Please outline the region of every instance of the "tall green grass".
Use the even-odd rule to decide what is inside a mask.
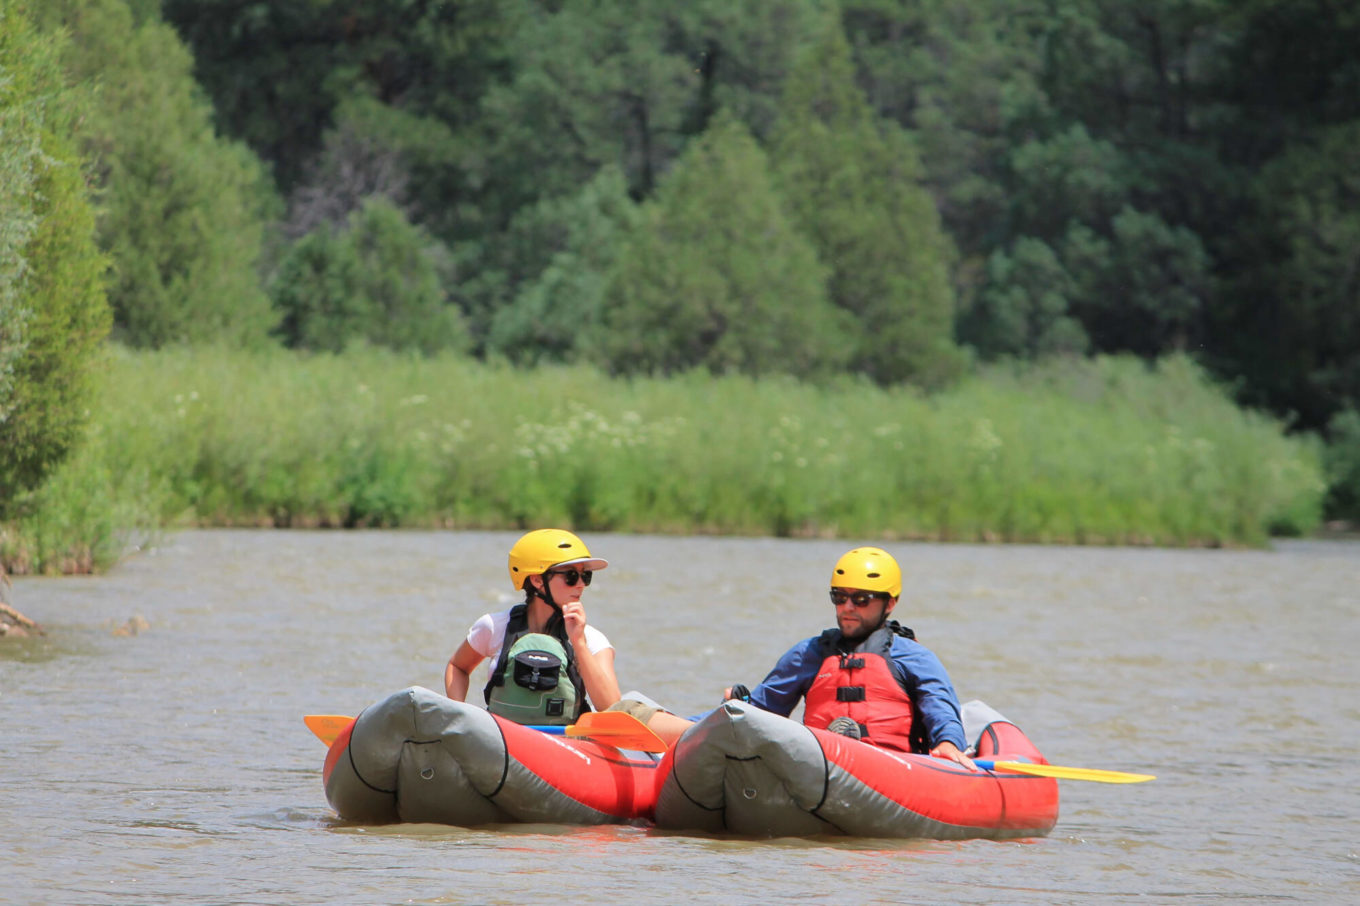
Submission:
[[[508,369],[455,357],[423,359],[364,349],[337,356],[190,350],[138,353],[114,349],[105,393],[94,415],[93,444],[43,489],[32,525],[81,506],[98,511],[89,531],[110,534],[157,525],[520,527],[556,525],[591,530],[1120,544],[1255,545],[1274,533],[1305,533],[1318,524],[1324,487],[1317,445],[1284,436],[1280,424],[1237,408],[1186,359],[1167,359],[1151,370],[1134,360],[1061,361],[1022,370],[992,369],[937,397],[850,381],[819,388],[788,380],[686,375],[667,379],[617,380],[583,368]],[[0,554],[14,562],[14,550],[36,531],[21,524],[0,541]],[[29,544],[28,565],[54,556],[51,542],[36,555]]]

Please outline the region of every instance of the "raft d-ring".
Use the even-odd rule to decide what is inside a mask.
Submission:
[[[433,768],[425,768],[420,773],[420,777],[425,780],[429,780],[433,779],[435,772]]]
[[[758,794],[758,790],[750,787],[742,789],[742,796],[748,800],[752,800],[756,798]]]

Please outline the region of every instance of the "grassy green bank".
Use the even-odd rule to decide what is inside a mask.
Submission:
[[[27,502],[28,516],[0,531],[0,556],[12,571],[80,571],[114,562],[130,538],[169,526],[348,526],[486,528],[562,525],[580,530],[838,536],[856,540],[887,539],[1185,545],[1253,545],[1275,533],[1304,534],[1318,525],[1324,483],[1315,444],[1285,437],[1278,423],[1238,409],[1184,359],[1168,359],[1152,370],[1133,360],[1052,363],[1022,371],[992,370],[934,398],[850,381],[820,389],[781,379],[713,378],[696,374],[662,380],[616,380],[583,368],[518,371],[457,358],[419,359],[366,350],[335,356],[184,350],[137,354],[114,347],[87,447]]]

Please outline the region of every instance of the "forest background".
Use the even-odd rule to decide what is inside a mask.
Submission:
[[[1317,0],[745,0],[0,0],[0,567],[19,572],[105,569],[139,538],[173,524],[506,527],[554,523],[595,530],[702,531],[1104,543],[1247,544],[1360,516],[1360,55],[1360,8]]]

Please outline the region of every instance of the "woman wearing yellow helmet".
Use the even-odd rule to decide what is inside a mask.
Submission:
[[[607,710],[621,698],[614,668],[614,649],[605,635],[588,623],[581,597],[596,571],[606,568],[607,561],[592,556],[579,537],[562,529],[541,529],[523,535],[509,551],[509,573],[514,587],[525,592],[524,602],[503,612],[485,614],[475,622],[445,668],[445,689],[449,699],[466,700],[471,674],[482,661],[490,658],[494,665],[484,695],[491,711],[525,724],[572,724],[585,709]]]

